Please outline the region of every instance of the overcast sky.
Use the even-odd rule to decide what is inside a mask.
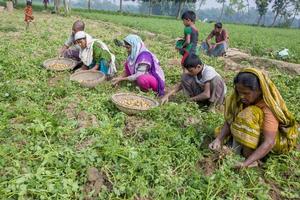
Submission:
[[[219,8],[223,5],[218,3],[217,4],[216,0],[206,0],[206,2],[204,6],[202,7],[205,8]],[[137,4],[137,1],[133,2],[135,1],[124,1],[125,3],[123,4],[133,4],[133,5]],[[255,2],[254,0],[250,0],[250,5],[251,7],[255,7]],[[119,4],[119,0],[111,0],[111,2],[118,4]],[[99,0],[103,2],[104,1],[106,0]]]

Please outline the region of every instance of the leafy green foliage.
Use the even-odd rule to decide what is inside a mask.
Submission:
[[[125,83],[121,88],[113,88],[108,82],[93,89],[82,88],[77,84],[69,81],[70,72],[54,73],[39,67],[43,60],[57,55],[57,50],[68,36],[73,22],[77,17],[64,18],[44,13],[35,13],[38,27],[30,26],[30,32],[25,32],[25,26],[22,21],[23,11],[16,11],[12,14],[1,13],[1,27],[14,27],[14,31],[7,31],[0,29],[1,42],[0,47],[0,134],[0,195],[2,199],[82,199],[85,185],[87,181],[86,169],[92,166],[104,172],[112,186],[103,187],[99,195],[99,199],[131,199],[142,197],[153,199],[271,199],[273,192],[279,190],[278,194],[283,198],[300,198],[299,173],[299,151],[294,151],[287,155],[270,157],[265,164],[264,169],[249,169],[238,172],[231,168],[240,157],[231,155],[216,162],[212,153],[207,148],[208,142],[212,140],[214,128],[223,123],[222,113],[208,113],[200,109],[193,103],[187,103],[179,97],[176,101],[142,114],[133,119],[118,110],[110,100],[110,96],[117,91],[129,91],[140,92],[134,86]],[[169,63],[169,59],[179,59],[170,38],[165,36],[151,37],[144,32],[140,32],[148,47],[158,56],[165,71],[168,85],[176,83],[180,79],[181,67]],[[85,19],[88,33],[106,42],[117,56],[120,72],[122,68],[121,64],[126,55],[124,50],[113,45],[113,38],[122,38],[133,31],[129,28],[121,25]],[[300,78],[273,69],[270,74],[287,102],[289,107],[300,121],[299,90]],[[159,32],[169,34],[173,37],[180,35],[182,26],[178,21],[160,21],[156,19],[152,21]],[[229,90],[233,90],[231,82],[235,72],[225,71],[221,60],[203,57],[205,62],[215,67],[227,81]],[[128,25],[133,26],[130,21],[140,28],[153,26],[152,24],[144,25],[147,21],[126,17],[115,17],[111,15],[91,15],[100,19],[119,20],[123,18],[127,20]],[[87,117],[96,118],[96,122],[86,127]],[[240,31],[246,35],[249,27],[240,26]],[[253,41],[244,38],[245,49]],[[212,171],[208,176],[205,172],[205,167]],[[294,32],[282,30],[284,35]]]
[[[249,52],[253,55],[275,58],[276,52],[288,47],[291,56],[287,59],[290,62],[300,63],[300,40],[298,36],[299,32],[298,30],[294,29],[268,28],[244,25],[226,24],[223,26],[229,33],[229,46],[245,50]],[[133,21],[131,16],[115,15],[111,13],[91,12],[75,11],[74,13],[83,17],[96,20],[100,19],[122,25],[128,26],[140,30],[144,30],[169,36],[173,38],[182,37],[183,33],[183,25],[181,21],[161,18],[155,18],[135,16]],[[199,41],[204,40],[213,28],[213,24],[196,22],[199,32]]]

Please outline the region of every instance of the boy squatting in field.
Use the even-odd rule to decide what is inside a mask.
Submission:
[[[299,132],[297,129],[297,123],[292,113],[290,113],[284,101],[276,87],[266,74],[259,70],[254,68],[243,68],[234,79],[234,91],[226,99],[224,116],[225,120],[223,127],[216,129],[216,139],[208,146],[213,150],[222,150],[222,143],[227,142],[238,154],[242,154],[246,159],[242,162],[237,163],[235,167],[240,168],[257,166],[259,160],[265,157],[268,153],[272,151],[276,153],[284,153],[293,149],[296,145]]]
[[[204,42],[202,42],[201,47],[207,55],[216,57],[220,56],[224,56],[226,53],[227,48],[228,50],[228,34],[226,30],[222,28],[222,23],[219,22],[214,25],[214,28],[208,36]],[[216,42],[213,46],[210,42],[213,37],[215,37],[215,42]]]
[[[73,23],[71,35],[69,37],[65,42],[63,46],[59,51],[59,55],[66,58],[70,58],[75,60],[80,61],[79,55],[80,49],[80,47],[76,45],[74,36],[75,36],[76,33],[80,31],[84,31],[85,27],[85,23],[83,21],[79,20],[78,20]]]
[[[162,103],[166,103],[171,95],[175,94],[182,89],[186,95],[190,98],[190,101],[194,101],[199,103],[202,105],[206,105],[213,109],[215,108],[215,106],[223,104],[226,92],[226,87],[225,83],[219,74],[215,70],[213,67],[203,64],[197,55],[191,55],[188,56],[184,62],[183,66],[189,73],[183,73],[182,76],[181,83],[177,84],[173,89],[164,96],[161,100]]]
[[[182,18],[184,26],[185,26],[184,31],[184,39],[179,39],[176,43],[176,48],[183,57],[182,56],[181,64],[183,65],[185,59],[191,54],[197,54],[197,53],[198,31],[195,25],[196,15],[193,11],[187,11],[182,14]]]

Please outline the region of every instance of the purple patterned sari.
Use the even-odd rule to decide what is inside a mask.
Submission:
[[[130,65],[130,62],[127,60],[125,64],[125,69],[127,74],[130,75],[134,74],[136,73],[136,69],[139,64],[146,64],[151,67],[148,68],[148,73],[155,77],[158,83],[158,94],[159,96],[163,96],[164,94],[165,84],[165,80],[164,73],[161,68],[158,60],[155,56],[154,54],[153,54],[149,51],[145,49],[145,51],[140,52],[134,64]]]

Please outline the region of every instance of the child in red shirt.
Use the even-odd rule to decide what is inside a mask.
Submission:
[[[26,6],[24,10],[25,17],[24,21],[25,21],[27,25],[26,26],[26,30],[28,29],[30,21],[31,22],[33,22],[34,18],[34,16],[32,14],[33,10],[32,12],[32,3],[31,1],[27,1]]]

